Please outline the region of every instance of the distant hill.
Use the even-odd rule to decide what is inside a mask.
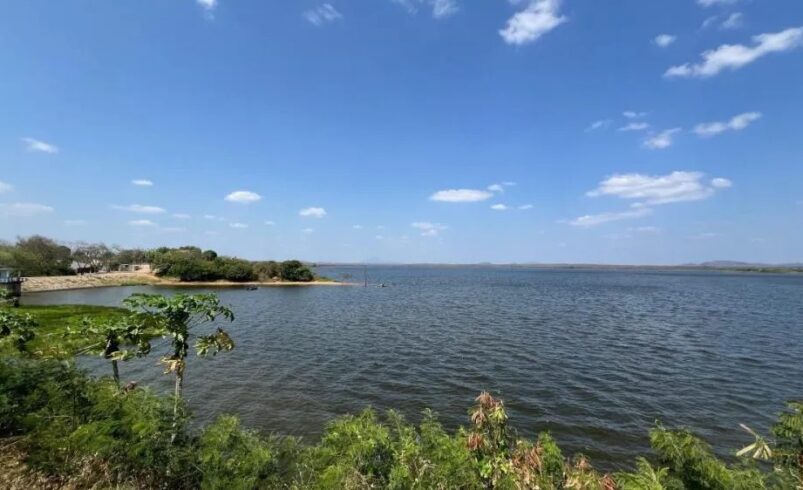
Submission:
[[[803,263],[770,264],[762,263],[754,263],[735,261],[709,261],[698,264],[687,264],[692,266],[714,268],[725,268],[729,269],[738,268],[803,268]]]

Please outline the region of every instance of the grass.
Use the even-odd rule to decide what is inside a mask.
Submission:
[[[89,318],[96,321],[109,321],[122,318],[128,311],[121,308],[86,305],[22,305],[18,308],[11,309],[15,314],[30,314],[39,324],[35,332],[36,336],[29,343],[29,350],[38,356],[45,357],[62,357],[72,355],[99,343],[99,339],[86,336],[66,335],[69,328],[78,328],[83,318]],[[0,352],[4,354],[11,352],[4,345]]]

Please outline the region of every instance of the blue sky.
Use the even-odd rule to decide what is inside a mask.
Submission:
[[[0,239],[39,233],[67,241],[103,241],[131,247],[192,244],[250,258],[299,258],[319,261],[680,263],[716,259],[776,262],[803,261],[803,11],[798,0],[763,2],[747,0],[517,0],[351,0],[272,2],[253,0],[141,0],[136,2],[27,0],[6,2],[0,22]]]

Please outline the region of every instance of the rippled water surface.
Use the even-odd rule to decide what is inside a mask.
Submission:
[[[647,431],[657,419],[666,425],[691,427],[725,453],[748,441],[736,425],[741,422],[766,431],[785,400],[803,396],[803,277],[704,273],[529,270],[496,268],[369,267],[370,282],[385,282],[389,287],[318,287],[216,290],[238,315],[230,329],[237,349],[211,360],[194,360],[188,368],[187,394],[195,413],[205,420],[219,413],[237,413],[251,427],[315,440],[331,417],[371,407],[396,409],[415,421],[423,409],[430,406],[449,428],[466,423],[466,412],[479,390],[488,389],[506,400],[513,425],[528,436],[547,428],[568,452],[583,451],[605,467],[629,464],[635,455],[648,449]],[[133,291],[171,293],[163,288],[135,287],[32,294],[26,297],[28,303],[85,303],[115,305]],[[121,365],[121,375],[166,390],[170,385],[153,356]],[[347,272],[362,280],[363,269],[323,268],[318,272],[337,278]],[[93,359],[88,364],[104,373],[107,367]]]

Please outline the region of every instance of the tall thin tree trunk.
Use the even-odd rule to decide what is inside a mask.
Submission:
[[[174,416],[172,432],[171,439],[171,443],[173,443],[177,436],[178,427],[179,407],[180,400],[183,387],[183,373],[177,373],[176,376],[174,392]]]
[[[114,360],[112,360],[113,378],[119,390],[120,387],[120,379],[118,365],[118,361]]]

